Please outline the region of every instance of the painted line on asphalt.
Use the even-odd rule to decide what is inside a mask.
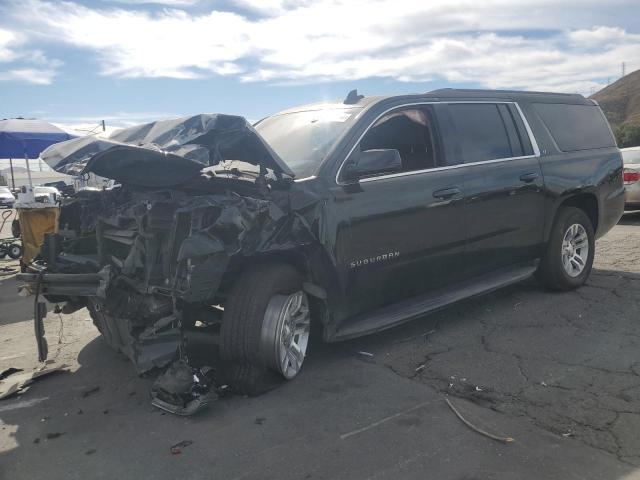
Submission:
[[[359,434],[376,427],[388,421],[406,414],[423,407],[433,402],[427,401],[403,411],[384,418],[370,424],[366,426],[344,434],[340,435],[340,439],[343,440],[352,436]]]

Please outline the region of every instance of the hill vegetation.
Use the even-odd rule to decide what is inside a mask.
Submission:
[[[640,145],[640,69],[623,77],[596,93],[591,98],[599,103],[613,130],[620,148]]]

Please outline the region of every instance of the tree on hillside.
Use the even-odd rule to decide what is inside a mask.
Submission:
[[[629,147],[640,146],[640,125],[636,125],[627,123],[622,123],[616,127],[614,132],[617,143],[619,148],[625,148]]]

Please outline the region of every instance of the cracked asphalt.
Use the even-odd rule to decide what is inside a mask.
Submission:
[[[43,379],[17,398],[0,401],[0,478],[293,478],[371,478],[534,479],[546,478],[640,479],[640,213],[629,214],[597,244],[594,270],[586,286],[574,292],[552,293],[542,290],[533,280],[460,304],[388,332],[334,345],[313,344],[301,377],[259,398],[226,397],[195,418],[164,415],[149,405],[147,394],[152,379],[137,377],[126,360],[105,346],[82,310],[62,320],[50,313],[45,321],[53,365],[68,364],[71,372]],[[12,366],[29,370],[36,366],[30,299],[15,296],[16,281],[0,277],[0,371]],[[478,434],[461,423],[444,402],[445,395],[474,425],[496,434],[516,438],[507,446]],[[183,440],[194,441],[178,455],[171,455],[168,447]]]

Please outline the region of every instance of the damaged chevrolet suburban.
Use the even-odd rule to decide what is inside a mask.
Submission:
[[[565,290],[581,287],[591,272],[596,240],[616,224],[624,211],[623,160],[598,104],[579,95],[522,92],[442,89],[425,94],[366,98],[352,91],[343,103],[308,105],[272,115],[251,126],[241,117],[205,114],[176,120],[165,120],[125,129],[106,139],[83,137],[52,146],[41,157],[60,173],[92,174],[115,180],[114,188],[80,192],[61,205],[58,234],[48,234],[39,259],[20,278],[36,296],[36,329],[41,356],[47,356],[38,294],[57,304],[67,313],[85,307],[109,345],[129,356],[140,373],[177,362],[190,366],[190,348],[205,336],[221,360],[224,380],[236,393],[257,394],[272,386],[275,378],[291,379],[300,373],[312,329],[330,343],[387,329],[463,299],[489,292],[535,275],[548,289]]]

